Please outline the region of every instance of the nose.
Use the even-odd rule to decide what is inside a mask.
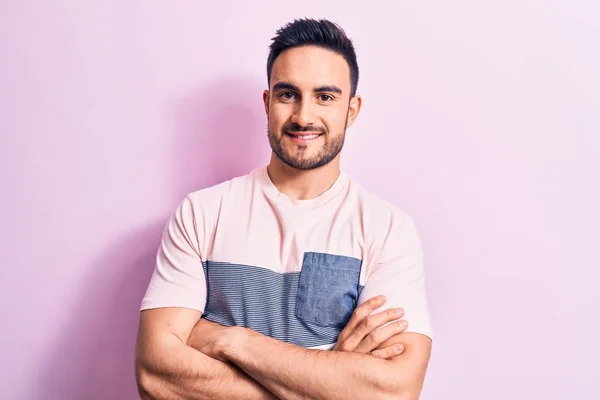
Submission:
[[[304,101],[297,103],[297,105],[292,116],[291,121],[301,126],[306,126],[314,124],[315,120],[314,114],[312,109],[312,105],[309,101],[305,100]]]

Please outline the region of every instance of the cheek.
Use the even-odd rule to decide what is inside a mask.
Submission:
[[[324,123],[329,133],[335,135],[342,133],[346,124],[346,118],[347,114],[345,110],[343,111],[338,111],[328,116],[324,119]]]
[[[275,108],[271,108],[269,114],[268,113],[269,123],[270,127],[274,129],[279,129],[284,124],[287,119],[286,118],[285,112],[282,112],[284,111],[279,109]]]

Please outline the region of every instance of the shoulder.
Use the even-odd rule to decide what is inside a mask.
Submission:
[[[193,227],[197,231],[204,231],[205,234],[211,232],[216,225],[224,208],[232,208],[231,199],[238,199],[235,201],[242,201],[249,198],[247,192],[253,188],[253,181],[255,178],[255,169],[246,175],[236,177],[202,189],[191,192],[181,199],[172,216],[172,220],[182,227],[190,229]]]
[[[412,216],[405,210],[362,186],[357,181],[351,181],[351,188],[357,200],[358,211],[363,227],[366,249],[374,265],[382,264],[398,257],[403,253],[410,250],[416,254],[421,252],[421,239]]]
[[[253,189],[258,170],[256,169],[244,175],[235,177],[206,188],[194,191],[187,194],[183,200],[182,203],[196,212],[209,213],[218,212],[224,201],[230,198],[247,198],[246,194]]]
[[[350,190],[354,193],[361,213],[365,222],[378,228],[395,226],[398,227],[408,223],[413,224],[413,218],[406,210],[368,189],[356,180],[350,179]],[[376,230],[381,232],[381,229]]]

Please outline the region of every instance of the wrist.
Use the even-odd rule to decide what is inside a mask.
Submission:
[[[234,326],[227,329],[221,336],[218,343],[220,358],[232,361],[235,357],[241,350],[244,342],[247,336],[247,329],[238,326]]]

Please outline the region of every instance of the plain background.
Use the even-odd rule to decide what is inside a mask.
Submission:
[[[422,400],[598,399],[600,240],[600,77],[600,7],[596,1],[521,0],[487,1],[194,1],[19,1],[0,2],[0,204],[1,238],[0,319],[0,399],[133,399],[136,395],[132,364],[139,305],[154,265],[154,258],[165,221],[185,194],[244,173],[267,162],[270,155],[261,100],[269,42],[277,28],[296,17],[326,17],[341,24],[355,42],[362,74],[359,89],[365,105],[356,125],[349,130],[343,160],[345,170],[364,185],[413,215],[421,232],[426,250],[428,287],[436,341]]]

